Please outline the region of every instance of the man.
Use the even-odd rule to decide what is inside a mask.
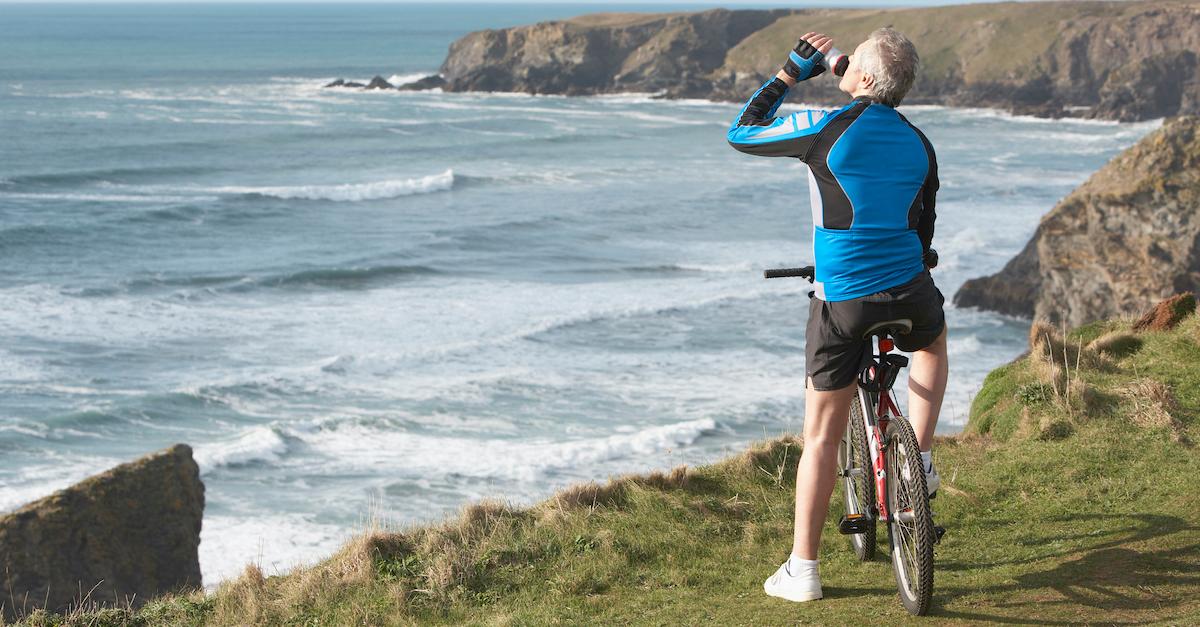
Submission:
[[[861,356],[869,347],[861,335],[878,321],[909,317],[914,324],[911,333],[895,338],[898,348],[914,353],[910,373],[909,418],[916,432],[931,495],[941,485],[930,456],[932,439],[946,384],[948,369],[942,295],[932,280],[925,262],[933,238],[935,196],[939,185],[935,153],[927,138],[895,110],[914,82],[919,57],[911,41],[890,27],[874,31],[852,54],[838,87],[852,97],[852,102],[839,110],[802,110],[782,118],[774,115],[793,84],[822,74],[824,55],[833,47],[831,38],[819,33],[806,33],[780,72],[754,93],[728,131],[728,142],[736,149],[753,155],[796,157],[807,165],[814,227],[813,252],[816,277],[806,333],[806,401],[803,451],[797,474],[794,542],[790,558],[763,584],[767,594],[794,601],[821,599],[822,593],[817,566],[819,540],[836,477],[837,448],[846,426]]]

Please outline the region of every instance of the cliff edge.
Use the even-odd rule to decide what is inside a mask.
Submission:
[[[1175,292],[1200,292],[1200,117],[1182,116],[1172,119],[1109,162],[1044,216],[1027,246],[997,274],[967,281],[953,298],[957,306],[988,309],[1007,314],[1078,325],[1103,318],[1135,314]]]

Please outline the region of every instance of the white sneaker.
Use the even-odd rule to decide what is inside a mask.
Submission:
[[[930,497],[934,496],[940,486],[940,476],[937,472],[936,467],[931,467],[931,470],[925,474],[927,493]],[[901,470],[901,476],[906,482],[910,480],[910,475],[906,464]]]
[[[817,566],[806,567],[802,566],[798,568],[799,572],[793,575],[787,570],[787,561],[775,571],[775,573],[764,582],[764,590],[768,595],[796,602],[801,602],[822,599],[822,591]]]
[[[927,493],[932,497],[937,491],[940,486],[940,476],[937,471],[936,467],[932,467],[930,472],[926,473]]]

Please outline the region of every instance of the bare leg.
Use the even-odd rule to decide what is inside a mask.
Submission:
[[[909,376],[909,419],[916,433],[920,451],[931,451],[933,436],[943,400],[948,377],[948,361],[946,337],[946,329],[938,337],[929,347],[914,353]]]
[[[856,388],[854,384],[840,390],[828,391],[815,391],[809,381],[806,397],[803,452],[798,466],[793,554],[802,559],[817,560],[821,532],[825,521],[831,495],[836,482],[837,450],[846,427],[851,403]]]

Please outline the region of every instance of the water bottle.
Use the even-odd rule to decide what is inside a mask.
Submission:
[[[836,76],[843,76],[848,66],[848,55],[835,48],[831,48],[822,58],[821,63],[829,71]]]

